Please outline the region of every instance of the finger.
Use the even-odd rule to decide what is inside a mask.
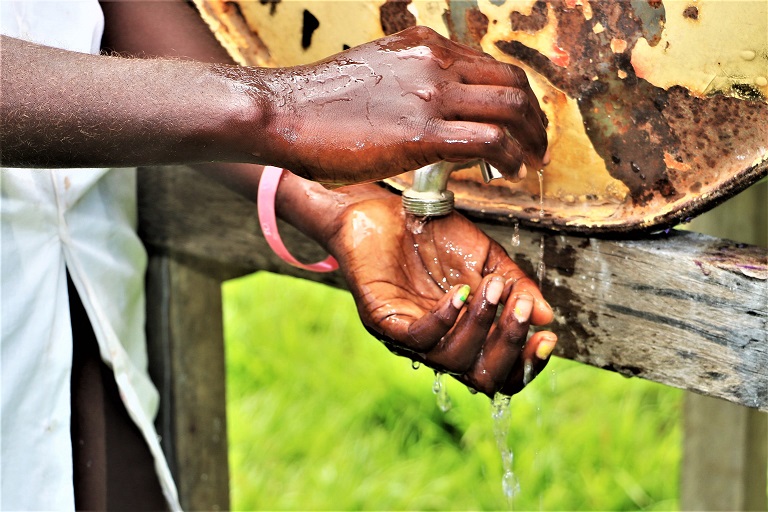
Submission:
[[[403,342],[406,347],[417,352],[426,352],[432,349],[448,332],[454,326],[459,314],[469,295],[470,289],[468,285],[456,285],[439,300],[434,309],[424,315],[409,326],[407,338]]]
[[[503,275],[506,281],[502,298],[523,293],[528,293],[534,297],[534,307],[530,323],[537,326],[549,324],[554,318],[554,313],[551,306],[543,296],[537,284],[520,269],[510,258],[502,246],[493,241],[490,250],[488,260],[497,262],[492,268],[484,269],[484,273],[499,273]]]
[[[507,302],[506,306],[493,331],[473,367],[465,374],[464,378],[469,386],[491,397],[504,386],[515,363],[519,359],[525,345],[529,324],[529,320],[533,307],[533,298],[530,294],[525,293],[510,298]]]
[[[545,127],[549,124],[546,115],[541,108],[524,70],[518,66],[494,60],[493,62],[484,62],[480,72],[477,62],[467,61],[458,63],[454,67],[459,74],[461,81],[466,84],[477,85],[492,85],[516,88],[524,92],[531,102],[537,115]]]
[[[484,343],[495,318],[498,305],[503,291],[504,281],[502,277],[497,275],[492,275],[485,278],[480,287],[481,293],[473,297],[466,312],[458,321],[454,329],[445,336],[431,351],[426,354],[426,358],[430,366],[442,368],[451,373],[463,373],[471,367]]]
[[[437,159],[454,161],[483,159],[498,169],[509,179],[513,181],[519,181],[518,173],[525,157],[521,147],[502,127],[496,125],[463,121],[453,121],[435,120],[428,126],[422,143],[432,146],[431,150],[435,153]]]
[[[507,379],[506,383],[501,387],[501,392],[510,396],[519,392],[545,368],[556,345],[557,341],[557,337],[554,333],[547,331],[540,331],[535,333],[530,337],[523,350],[522,356],[516,362]]]
[[[517,66],[496,60],[483,60],[481,70],[478,66],[478,62],[468,59],[462,61],[456,62],[452,69],[457,73],[463,83],[479,85],[493,85],[520,88],[530,88],[528,79],[523,69]]]
[[[499,273],[503,275],[506,281],[503,297],[515,294],[530,293],[534,299],[534,307],[530,324],[539,326],[548,324],[554,319],[554,314],[550,305],[543,296],[537,284],[529,277],[513,262],[504,248],[494,241],[490,246],[488,260],[495,262],[492,267],[484,269],[483,273]]]
[[[447,120],[461,120],[499,124],[505,126],[509,132],[528,153],[534,154],[543,162],[547,144],[547,132],[539,113],[539,108],[535,98],[530,96],[522,89],[510,87],[492,86],[483,86],[449,83],[444,86],[441,96],[441,110]]]
[[[552,322],[554,318],[554,313],[550,305],[543,296],[537,284],[527,275],[523,276],[515,280],[511,287],[510,294],[514,295],[516,294],[527,293],[534,297],[534,306],[531,318],[531,324],[538,326],[546,325]]]

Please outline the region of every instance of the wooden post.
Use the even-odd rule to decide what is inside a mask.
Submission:
[[[766,469],[768,465],[768,424],[765,413],[706,396],[688,393],[684,399],[683,422],[683,459],[681,469],[681,509],[691,511],[766,511]]]
[[[686,510],[735,510],[764,511],[768,509],[767,485],[768,477],[768,414],[707,397],[689,393],[685,395],[683,433],[683,458],[681,468],[681,509]],[[712,211],[694,220],[689,229],[730,239],[768,248],[768,183],[764,180]]]
[[[178,488],[181,506],[186,510],[229,510],[229,481],[226,428],[225,374],[220,279],[206,269],[162,254],[151,254],[147,276],[147,329],[151,376],[160,391],[162,405],[156,423],[169,464]]]

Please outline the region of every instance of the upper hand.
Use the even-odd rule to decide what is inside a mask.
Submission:
[[[415,27],[351,49],[314,64],[274,70],[261,69],[259,79],[250,83],[256,92],[260,89],[268,91],[263,103],[267,113],[262,118],[269,138],[258,141],[258,155],[311,180],[337,184],[353,183],[384,178],[442,160],[458,161],[483,158],[511,179],[516,179],[521,163],[538,170],[547,147],[546,119],[521,69],[449,40],[426,27]]]
[[[554,334],[546,331],[537,332],[526,341],[529,325],[544,325],[552,320],[554,314],[537,287],[511,260],[504,249],[456,211],[445,217],[434,219],[415,229],[409,227],[399,197],[383,192],[380,197],[373,197],[356,203],[340,215],[335,235],[325,243],[339,261],[356,302],[363,324],[393,351],[421,362],[439,371],[449,373],[469,386],[490,396],[499,391],[511,395],[522,389],[526,360],[535,374],[543,368],[557,339]],[[470,294],[465,306],[463,299],[468,290]],[[497,311],[503,305],[503,310],[497,319]]]

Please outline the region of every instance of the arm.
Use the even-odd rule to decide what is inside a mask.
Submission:
[[[546,147],[545,120],[521,70],[454,43],[425,28],[415,28],[356,48],[311,65],[279,69],[253,68],[156,59],[130,59],[112,56],[90,56],[57,50],[4,37],[2,44],[2,164],[14,166],[118,166],[217,161],[263,163],[282,166],[311,179],[332,183],[357,182],[383,178],[439,160],[484,158],[514,178],[522,162],[538,169]],[[151,9],[154,3],[104,3],[108,29],[120,43],[121,25],[132,17],[109,17],[109,9]],[[153,55],[154,40],[113,48],[139,55]]]
[[[554,314],[534,282],[517,267],[502,247],[457,212],[431,220],[420,229],[413,230],[408,227],[415,219],[406,217],[399,197],[375,185],[365,184],[330,190],[289,173],[284,173],[275,202],[278,215],[321,244],[336,258],[357,305],[360,318],[367,329],[393,352],[454,376],[472,388],[491,396],[498,391],[511,395],[521,390],[525,383],[545,368],[558,337],[548,331],[539,331],[528,337],[529,327],[549,324]],[[252,200],[256,195],[256,177],[261,171],[245,165],[206,166],[205,171]]]
[[[553,334],[542,330],[526,340],[529,325],[543,325],[551,321],[552,311],[533,282],[523,274],[501,247],[457,213],[430,223],[420,235],[408,231],[399,197],[371,184],[332,190],[285,172],[275,202],[278,215],[321,244],[338,259],[356,301],[362,321],[372,333],[394,351],[452,374],[472,387],[490,395],[499,390],[512,394],[522,389],[525,361],[531,361],[534,372],[542,369],[557,339]],[[153,3],[131,15],[132,3],[105,3],[108,30],[104,36],[107,47],[150,55],[168,55],[199,58],[215,62],[227,59],[209,33],[193,35],[200,20],[184,3]],[[255,198],[262,167],[243,164],[209,164],[196,167],[251,200]],[[153,22],[172,30],[150,30]],[[497,321],[493,321],[502,304],[506,304]],[[465,284],[473,294],[466,297]],[[466,261],[456,255],[467,255]],[[181,27],[179,35],[171,35]]]

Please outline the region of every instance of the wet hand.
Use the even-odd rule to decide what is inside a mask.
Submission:
[[[546,120],[522,70],[515,66],[497,61],[487,55],[446,39],[427,27],[415,27],[390,36],[356,47],[314,64],[273,70],[263,70],[258,80],[249,84],[255,91],[266,90],[268,140],[261,140],[256,156],[290,169],[297,174],[318,181],[336,184],[353,183],[384,178],[442,160],[458,161],[482,158],[498,168],[506,177],[515,180],[523,162],[531,169],[539,169],[547,147]]]
[[[422,223],[403,214],[399,197],[383,192],[381,196],[356,203],[341,215],[335,234],[327,244],[338,260],[357,303],[360,316],[367,328],[394,352],[425,364],[439,371],[451,374],[469,386],[490,396],[499,391],[510,395],[522,390],[525,380],[543,370],[558,339],[552,332],[539,331],[526,340],[530,325],[546,325],[554,316],[535,283],[514,264],[502,247],[457,212]]]

